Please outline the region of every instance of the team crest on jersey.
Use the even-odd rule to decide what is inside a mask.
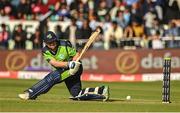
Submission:
[[[60,59],[64,59],[66,57],[62,54],[58,57],[60,57]]]

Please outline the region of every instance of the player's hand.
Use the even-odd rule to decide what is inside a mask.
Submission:
[[[81,64],[80,62],[76,61],[70,61],[68,64],[69,69],[69,73],[72,75],[73,75],[78,71]]]
[[[74,66],[78,66],[80,62],[74,61],[69,61],[68,64],[69,69],[72,69],[76,67]]]

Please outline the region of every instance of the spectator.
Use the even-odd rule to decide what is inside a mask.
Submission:
[[[64,37],[65,39],[69,40],[74,47],[76,47],[76,39],[79,38],[80,38],[79,30],[76,24],[76,19],[72,18],[74,19],[71,19],[71,25],[67,27],[64,34],[65,34]]]
[[[135,36],[135,35],[133,31],[133,29],[131,25],[130,25],[126,27],[124,31],[123,37],[127,38],[131,38]]]
[[[34,6],[35,7],[38,9],[39,9],[40,13],[39,11],[40,14],[44,14],[48,12],[49,8],[50,3],[49,5],[48,2],[48,0],[37,0],[37,1]]]
[[[58,24],[55,28],[55,34],[57,35],[58,39],[64,39],[65,37],[64,38],[64,33],[62,31],[62,27],[59,25]]]
[[[67,4],[65,3],[61,3],[60,8],[57,12],[57,13],[60,17],[60,19],[61,17],[63,21],[65,18],[69,18],[70,16],[70,12],[67,7]]]
[[[128,25],[127,24],[125,20],[123,15],[123,11],[118,11],[117,13],[116,20],[118,24],[121,28],[126,29],[124,28]]]
[[[113,41],[111,41],[111,45],[107,40],[115,36],[106,37],[111,27],[111,21],[116,21],[119,26],[124,30],[123,37],[139,37],[142,39],[150,40],[148,38],[152,37],[157,30],[160,32],[160,36],[165,36],[169,37],[170,36],[175,37],[180,36],[178,21],[174,22],[174,19],[180,19],[180,0],[36,0],[1,0],[0,9],[0,20],[5,21],[13,19],[35,20],[39,20],[42,15],[47,14],[45,17],[50,17],[49,19],[47,18],[45,20],[40,22],[40,28],[42,36],[44,35],[44,31],[47,31],[48,27],[46,22],[53,21],[68,21],[72,17],[76,19],[76,25],[77,29],[72,31],[73,25],[70,25],[66,32],[65,36],[61,36],[62,32],[60,26],[57,26],[55,32],[62,38],[68,38],[73,36],[79,39],[86,39],[89,37],[90,31],[94,31],[97,27],[97,26],[101,26],[104,34],[101,35],[104,40],[106,44],[106,49],[113,47],[118,46],[117,40],[113,42],[117,42],[112,45]],[[54,13],[47,13],[51,8]],[[16,42],[19,38],[20,32],[16,37]],[[166,24],[170,25],[167,27],[163,27],[167,25]],[[85,23],[89,23],[89,25],[85,25]],[[26,36],[22,38],[26,40]],[[88,19],[88,22],[83,21]],[[26,46],[20,41],[22,45]],[[72,37],[71,42],[73,43]],[[19,43],[15,46],[20,45]],[[82,34],[78,32],[83,32]]]
[[[98,27],[100,23],[99,24],[98,18],[96,14],[92,14],[91,16],[93,17],[90,18],[90,22],[89,25],[92,30],[94,30]],[[106,20],[106,16],[110,16],[107,14],[105,17],[105,22]]]
[[[140,0],[123,0],[128,6],[132,6],[133,4],[138,2]]]
[[[169,22],[169,29],[167,30],[165,35],[168,36],[172,37],[179,36],[180,34],[180,28],[176,26],[176,22],[175,24],[174,20],[173,20]]]
[[[108,13],[108,10],[107,5],[105,0],[101,0],[101,1],[98,8],[97,13],[98,16],[100,21],[105,21],[105,15],[109,14]]]
[[[132,27],[134,34],[135,37],[143,37],[144,35],[144,26],[141,24],[135,21],[132,22]]]
[[[11,19],[11,14],[10,16],[11,11],[11,7],[7,6],[5,7],[3,8],[5,9],[0,9],[0,20],[2,21],[6,21]]]
[[[114,21],[113,20],[112,25],[107,31],[106,33],[105,31],[105,37],[104,41],[105,41],[104,45],[105,49],[116,48],[117,48],[119,43],[120,43],[120,40],[123,36],[123,29],[119,26],[118,25],[116,21]]]
[[[12,9],[13,11],[12,6],[13,5],[11,5],[9,0],[1,0],[0,5],[0,17],[1,21],[4,21],[14,18],[12,14]]]
[[[6,30],[6,25],[5,24],[1,24],[2,31],[0,33],[0,49],[7,49],[8,45],[8,40],[10,36],[9,32]]]
[[[142,21],[143,19],[142,18],[144,13],[142,9],[141,11],[140,5],[141,7],[140,3],[136,2],[138,3],[134,3],[132,4],[131,13],[131,21],[135,21],[139,23],[140,23],[144,22]]]
[[[13,33],[13,38],[15,42],[15,49],[24,49],[25,47],[25,42],[27,38],[26,37],[26,33],[22,28],[22,24],[20,24],[17,26],[17,30],[15,29]]]
[[[120,8],[121,2],[119,0],[115,0],[114,2],[115,6],[110,9],[110,13],[109,13],[111,16],[111,20],[115,20],[117,12],[119,12],[117,11],[121,9]]]
[[[96,39],[92,46],[94,48],[92,49],[96,49],[103,50],[104,48],[103,37],[104,39],[103,30],[100,26],[96,27],[99,28],[101,31],[98,37],[97,39],[96,37]]]
[[[123,13],[123,17],[126,24],[127,27],[130,23],[131,19],[131,15],[128,8],[125,8],[124,12]]]
[[[152,48],[155,49],[163,49],[164,47],[163,43],[160,38],[160,33],[161,32],[158,31],[154,32],[154,33],[150,38],[152,41]]]
[[[77,8],[78,8],[77,11],[85,14],[86,15],[87,15],[89,8],[88,4],[86,3],[88,2],[84,0],[80,0]]]
[[[31,36],[30,40],[32,41],[33,45],[33,49],[38,49],[42,48],[42,39],[40,35],[40,30],[38,29],[36,29],[35,33]]]
[[[109,14],[105,16],[105,21],[101,23],[101,26],[104,33],[111,27],[111,18]],[[98,25],[97,23],[96,26]]]
[[[165,12],[164,17],[164,21],[165,23],[169,23],[172,19],[180,19],[180,1],[178,0],[166,0],[165,3],[165,9],[164,14]]]
[[[80,33],[80,37],[77,38],[84,39],[88,39],[90,36],[92,32],[92,30],[89,25],[89,21],[87,20],[83,20],[83,24],[81,30],[80,28],[81,35]]]
[[[114,0],[106,0],[107,6],[108,9],[112,8]]]
[[[72,4],[69,4],[69,8],[71,11],[78,10],[78,4],[82,3],[81,2],[81,0],[74,0],[70,3]]]
[[[20,0],[20,3],[18,7],[17,8],[18,13],[17,14],[17,18],[20,19],[27,19],[29,14],[31,14],[31,10],[30,1],[28,0]]]
[[[144,18],[145,24],[145,30],[147,35],[151,35],[150,30],[152,29],[154,20],[155,20],[156,16],[151,9],[150,11],[149,11],[145,14],[143,20]]]
[[[149,33],[151,34],[147,34],[146,32],[146,35],[150,36],[154,34],[152,33],[159,31],[160,33],[161,38],[162,37],[164,33],[164,29],[162,25],[160,23],[158,19],[157,18],[153,20],[151,29],[149,29]]]
[[[164,11],[163,13],[164,0],[156,0],[155,3],[155,9],[157,13],[158,18],[161,22],[163,19],[163,15]]]
[[[81,29],[83,25],[83,22],[85,17],[84,13],[79,12],[78,14],[78,18],[75,19],[77,19],[76,22],[77,25],[79,29]]]

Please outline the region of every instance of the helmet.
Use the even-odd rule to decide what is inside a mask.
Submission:
[[[45,43],[56,41],[57,41],[57,36],[55,35],[56,34],[51,31],[48,31],[46,34],[46,35],[43,40],[44,40]]]

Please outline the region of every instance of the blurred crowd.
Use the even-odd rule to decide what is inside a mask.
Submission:
[[[173,48],[180,47],[180,0],[0,0],[0,21],[4,22],[14,20],[29,20],[40,21],[42,20],[42,16],[46,14],[51,11],[52,12],[46,20],[46,24],[50,21],[58,21],[65,22],[69,21],[70,23],[66,29],[62,31],[62,27],[59,25],[56,26],[55,31],[57,35],[60,39],[66,39],[70,40],[72,44],[76,47],[81,46],[88,39],[92,32],[98,27],[102,28],[102,32],[96,43],[94,43],[93,47],[98,49],[123,48],[147,48],[160,49],[168,47]],[[44,33],[48,30],[48,26],[43,26],[45,30],[43,33],[41,27],[37,28],[31,36],[27,37],[27,31],[24,29],[22,24],[19,24],[15,30],[11,32],[6,28],[6,24],[2,23],[0,29],[0,49],[6,49],[10,48],[17,49],[40,49],[43,44],[42,40]]]

